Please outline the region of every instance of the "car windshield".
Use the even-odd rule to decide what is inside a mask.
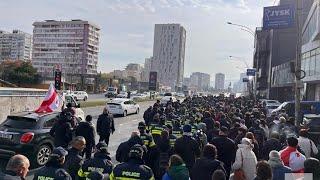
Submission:
[[[170,93],[165,93],[164,96],[172,96],[172,94]]]
[[[21,129],[35,129],[37,126],[37,120],[32,118],[23,117],[15,116],[8,116],[6,120],[0,125],[2,126],[10,128]]]
[[[115,89],[111,87],[107,89],[109,90],[107,91],[114,91]]]

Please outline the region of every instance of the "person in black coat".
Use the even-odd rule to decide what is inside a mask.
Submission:
[[[92,123],[92,117],[93,116],[90,115],[86,116],[86,121],[84,122],[80,122],[75,132],[76,136],[82,136],[85,138],[86,142],[86,147],[85,147],[84,151],[86,158],[87,159],[91,158],[91,154],[93,150],[95,147],[95,131],[94,127]]]
[[[70,113],[61,113],[59,118],[58,120],[53,126],[50,131],[50,134],[53,138],[54,136],[54,143],[55,147],[59,147],[60,146],[64,148],[67,148],[69,144],[72,139],[72,126],[70,122],[69,121],[72,116]]]
[[[279,151],[283,149],[283,147],[280,142],[279,137],[280,139],[279,133],[275,132],[272,132],[271,134],[271,138],[266,141],[263,146],[261,150],[262,159],[267,160],[269,160],[269,153],[273,150]]]
[[[228,180],[229,178],[230,172],[232,163],[234,162],[236,154],[236,146],[233,140],[229,139],[228,136],[228,130],[226,127],[222,127],[220,128],[219,137],[214,138],[211,143],[212,144],[216,146],[218,153],[218,160],[222,161],[224,163],[224,167],[226,171],[226,175]]]
[[[144,113],[143,117],[145,122],[147,126],[149,126],[151,121],[153,120],[153,108],[151,105]]]
[[[110,134],[113,134],[115,130],[113,115],[109,113],[108,109],[106,108],[104,108],[103,113],[98,117],[96,130],[100,137],[99,140],[99,142],[105,141],[106,144],[109,145],[109,142]]]
[[[226,173],[222,162],[216,159],[217,155],[217,150],[215,146],[210,144],[206,144],[208,145],[205,145],[203,150],[202,157],[196,160],[196,161],[192,169],[191,178],[193,180],[207,180],[211,179],[212,175],[213,175],[214,171],[218,170],[222,170],[225,174]]]
[[[117,151],[116,152],[116,160],[119,162],[127,162],[129,159],[129,152],[130,148],[134,146],[135,144],[139,144],[144,147],[146,146],[143,146],[143,142],[139,136],[140,135],[136,132],[133,132],[129,140],[121,143],[118,147]]]
[[[86,143],[85,138],[81,136],[78,136],[74,138],[71,144],[72,144],[72,149],[71,147],[68,151],[68,155],[66,156],[66,160],[64,164],[64,169],[69,173],[72,178],[72,179],[76,179],[78,172],[80,168],[83,163],[83,158],[81,155],[86,145]]]
[[[186,165],[186,166],[189,170],[190,173],[195,161],[195,159],[200,156],[200,150],[199,145],[196,140],[192,138],[192,134],[191,132],[192,128],[191,125],[184,125],[183,130],[183,136],[177,139],[174,146],[174,152],[180,156],[184,161]]]

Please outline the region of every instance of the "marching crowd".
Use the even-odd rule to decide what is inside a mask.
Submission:
[[[315,179],[320,179],[320,163],[318,159],[318,139],[309,138],[308,130],[294,126],[294,117],[288,117],[284,109],[280,114],[272,114],[268,118],[262,104],[245,97],[237,98],[230,98],[209,96],[207,97],[188,97],[182,101],[173,102],[172,98],[166,105],[161,105],[159,100],[144,112],[143,121],[139,122],[137,130],[131,133],[131,137],[126,141],[120,144],[116,152],[117,165],[112,162],[108,151],[109,137],[115,130],[114,123],[112,115],[108,113],[108,109],[104,109],[97,121],[96,130],[92,122],[92,117],[88,115],[85,122],[77,123],[73,115],[73,110],[70,106],[64,111],[49,133],[54,137],[56,147],[48,158],[49,162],[35,173],[34,180],[75,179],[91,179],[132,180],[136,179],[189,180],[275,180],[295,179],[302,174],[308,174]],[[24,179],[27,175],[30,164],[28,159],[22,155],[15,155],[9,160],[5,172],[0,175],[0,179],[9,180]],[[100,136],[99,143],[95,143],[95,131]]]

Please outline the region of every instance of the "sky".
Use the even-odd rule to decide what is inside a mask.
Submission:
[[[144,63],[145,58],[152,56],[153,52],[153,46],[154,24],[171,23],[179,23],[184,26],[187,32],[185,67],[185,77],[189,76],[193,72],[202,72],[210,74],[213,82],[214,74],[220,72],[226,74],[226,80],[235,81],[240,79],[240,73],[245,71],[246,66],[244,62],[252,66],[253,53],[254,47],[254,37],[249,33],[235,26],[227,25],[228,21],[238,24],[246,25],[252,30],[262,25],[262,15],[264,6],[272,6],[275,0],[0,0],[0,29],[10,31],[17,29],[31,33],[33,28],[32,23],[36,21],[41,21],[49,19],[62,20],[78,19],[87,20],[100,26],[100,47],[98,67],[98,71],[105,72],[110,72],[116,69],[124,69],[128,63]],[[233,56],[237,58],[230,59],[229,56]]]

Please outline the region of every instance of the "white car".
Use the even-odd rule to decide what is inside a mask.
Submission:
[[[278,105],[267,105],[265,108],[267,115],[266,113],[267,117],[270,117],[272,113],[272,111],[278,108],[280,106]]]
[[[117,98],[127,98],[128,94],[127,92],[121,91],[117,96]]]
[[[184,98],[186,96],[182,93],[177,93],[176,96],[182,98]]]
[[[164,97],[160,100],[160,104],[162,105],[166,105],[169,100],[170,102],[170,98],[172,98],[172,102],[176,102],[177,100],[174,96],[173,97],[171,93],[165,93]]]
[[[86,101],[88,98],[88,94],[84,91],[75,91],[71,93],[71,97],[72,95],[73,97],[76,101],[81,100]]]
[[[110,113],[114,115],[121,115],[125,117],[126,116],[129,114],[138,114],[140,109],[139,105],[132,100],[131,99],[121,98],[116,98],[106,104],[106,106]]]
[[[264,100],[263,103],[264,106],[279,106],[282,104],[277,100]]]

